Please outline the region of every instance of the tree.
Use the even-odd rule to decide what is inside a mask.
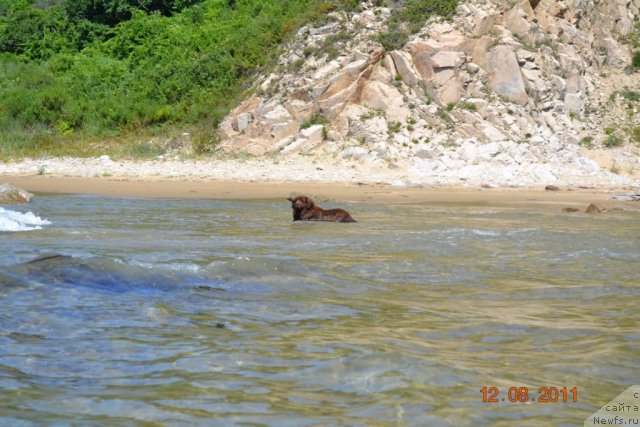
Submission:
[[[70,16],[80,19],[86,19],[92,22],[114,26],[120,22],[131,19],[135,10],[141,10],[148,13],[157,12],[164,16],[171,16],[172,14],[192,5],[198,3],[203,0],[66,0],[66,8]]]

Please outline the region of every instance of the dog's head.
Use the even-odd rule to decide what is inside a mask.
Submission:
[[[292,201],[292,209],[302,211],[300,210],[310,209],[314,207],[315,205],[312,199],[309,198],[305,196],[298,196],[294,198],[287,198],[291,203]]]

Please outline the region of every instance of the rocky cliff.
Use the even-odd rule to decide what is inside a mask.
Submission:
[[[302,27],[281,57],[277,70],[257,80],[253,95],[236,108],[219,127],[222,149],[256,155],[293,156],[306,155],[353,159],[375,166],[407,169],[415,180],[432,183],[456,183],[508,185],[563,182],[579,185],[605,179],[622,185],[640,178],[640,74],[631,66],[634,43],[639,41],[640,0],[526,0],[518,1],[472,0],[461,3],[451,23],[433,18],[399,50],[385,51],[376,35],[385,30],[392,10],[363,1],[360,13],[332,13],[322,27]]]

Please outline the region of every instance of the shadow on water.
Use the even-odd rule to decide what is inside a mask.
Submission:
[[[173,291],[181,287],[186,288],[190,286],[207,290],[225,290],[211,285],[199,284],[197,277],[173,271],[164,273],[159,273],[145,268],[132,266],[111,259],[95,258],[84,259],[58,254],[44,254],[32,260],[0,271],[0,283],[15,285],[78,286],[86,287],[103,292],[114,293],[151,293]]]

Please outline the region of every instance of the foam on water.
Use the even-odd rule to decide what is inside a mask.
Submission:
[[[45,219],[40,218],[31,212],[23,213],[5,209],[0,207],[0,232],[9,232],[24,231],[40,229],[42,225],[48,225],[52,223]]]

